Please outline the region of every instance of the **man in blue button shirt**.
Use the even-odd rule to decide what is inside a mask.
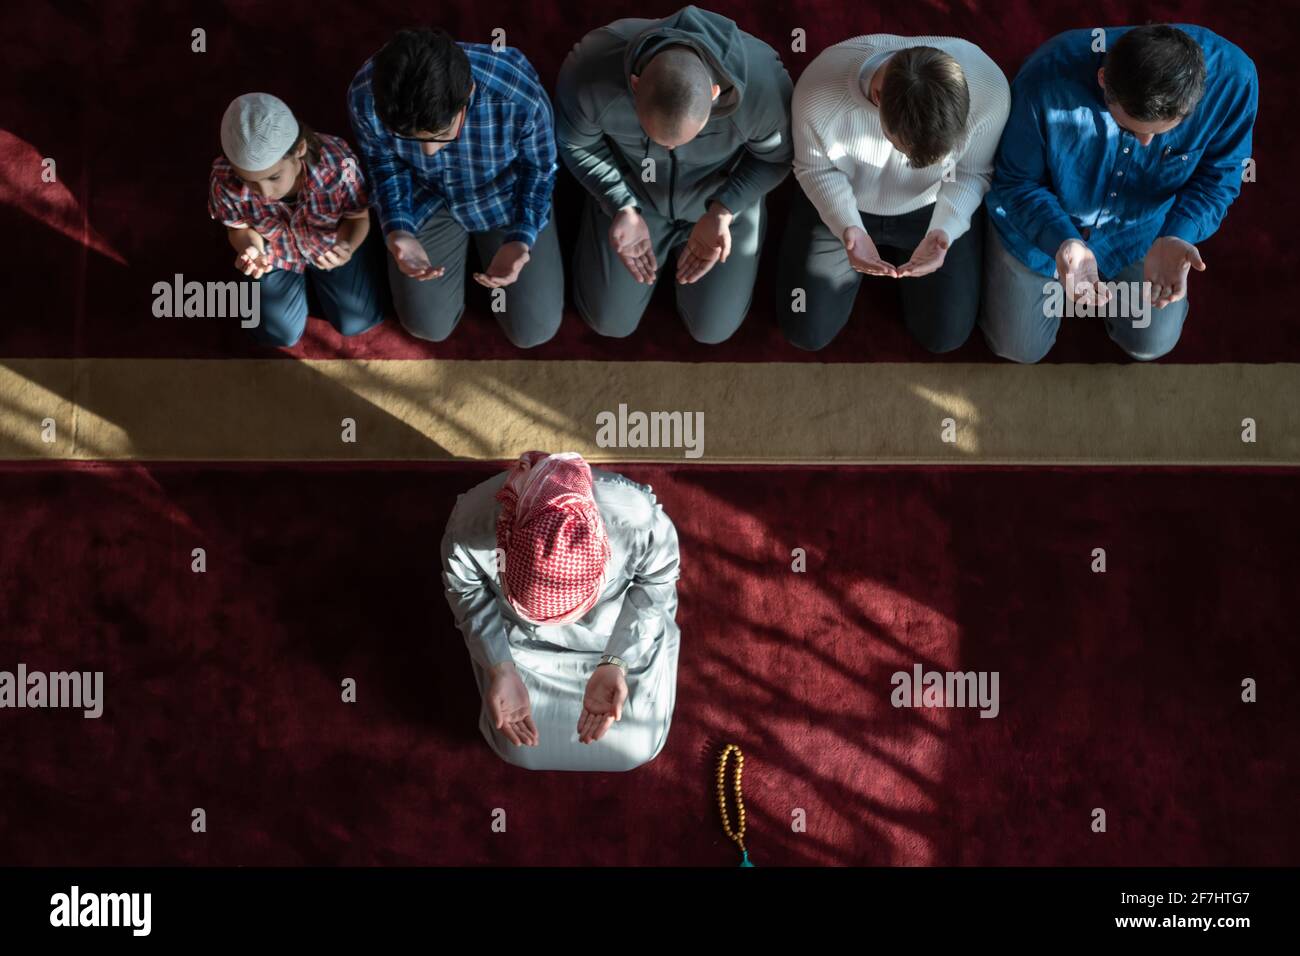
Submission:
[[[1063,315],[1102,317],[1109,336],[1135,360],[1152,360],[1170,352],[1179,338],[1188,307],[1187,287],[1190,270],[1206,270],[1197,245],[1215,233],[1239,191],[1249,158],[1259,93],[1254,64],[1238,47],[1206,29],[1194,26],[1155,26],[1069,31],[1049,41],[1028,59],[1013,82],[1011,114],[999,147],[992,188],[985,199],[989,215],[984,307],[981,325],[992,351],[1016,362],[1037,362],[1051,350]]]
[[[417,337],[440,342],[452,332],[463,312],[467,247],[471,235],[482,266],[474,280],[492,291],[492,310],[512,344],[528,348],[549,340],[559,328],[563,305],[563,271],[550,205],[557,168],[552,106],[532,66],[519,50],[456,42],[442,30],[402,30],[359,70],[349,89],[350,115],[389,253],[389,274],[396,311],[405,328]]]

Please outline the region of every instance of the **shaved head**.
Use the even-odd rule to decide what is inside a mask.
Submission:
[[[653,56],[642,70],[634,86],[637,114],[642,126],[650,137],[661,145],[671,148],[688,142],[696,136],[709,119],[716,90],[710,70],[693,50],[684,46],[670,46]]]

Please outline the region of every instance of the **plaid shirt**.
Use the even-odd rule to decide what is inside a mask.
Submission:
[[[228,226],[243,225],[253,229],[265,239],[267,249],[276,268],[301,273],[313,261],[333,246],[340,218],[367,210],[368,199],[363,174],[352,151],[344,140],[320,133],[320,161],[308,165],[296,202],[267,200],[258,190],[245,184],[224,157],[214,160],[210,176],[208,209],[210,216]]]
[[[459,136],[432,156],[425,156],[420,143],[397,139],[377,117],[371,85],[374,61],[365,62],[349,88],[349,109],[358,147],[373,184],[373,198],[385,235],[400,229],[413,234],[433,214],[445,208],[466,231],[506,230],[506,242],[521,241],[531,247],[548,220],[557,166],[552,107],[533,67],[519,51],[508,47],[496,52],[490,45],[460,43],[469,59],[475,86]]]

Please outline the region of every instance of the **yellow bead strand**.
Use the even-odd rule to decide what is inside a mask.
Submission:
[[[748,855],[744,839],[746,824],[746,814],[743,801],[742,786],[742,778],[744,766],[744,754],[736,744],[727,744],[721,754],[716,771],[716,791],[721,819],[724,831],[728,838],[735,842],[742,852],[744,861],[741,865],[748,866]],[[736,806],[737,828],[732,830],[726,803],[726,771],[728,760],[733,752],[736,756],[733,787]]]

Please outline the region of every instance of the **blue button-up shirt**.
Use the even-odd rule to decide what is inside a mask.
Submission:
[[[1257,111],[1258,85],[1254,64],[1238,47],[1203,27],[1177,25],[1201,46],[1207,72],[1204,96],[1188,118],[1144,147],[1112,119],[1096,76],[1105,54],[1093,51],[1093,31],[1085,29],[1063,33],[1044,44],[1023,65],[1012,84],[1012,110],[998,150],[992,187],[984,200],[1005,247],[1023,264],[1046,277],[1054,274],[1056,249],[1068,238],[1083,238],[1095,255],[1101,275],[1107,277],[1144,258],[1155,239],[1170,235],[1195,244],[1213,235],[1240,190]],[[1105,30],[1106,50],[1131,27]]]
[[[397,138],[377,117],[371,85],[373,62],[367,59],[349,87],[349,110],[358,147],[370,181],[372,198],[385,235],[399,229],[413,233],[433,214],[444,209],[467,231],[506,230],[505,242],[522,241],[531,247],[548,221],[557,166],[552,106],[532,66],[520,51],[507,47],[498,51],[487,45],[460,43],[468,57],[475,86],[459,137],[431,156],[425,155],[420,143]]]

